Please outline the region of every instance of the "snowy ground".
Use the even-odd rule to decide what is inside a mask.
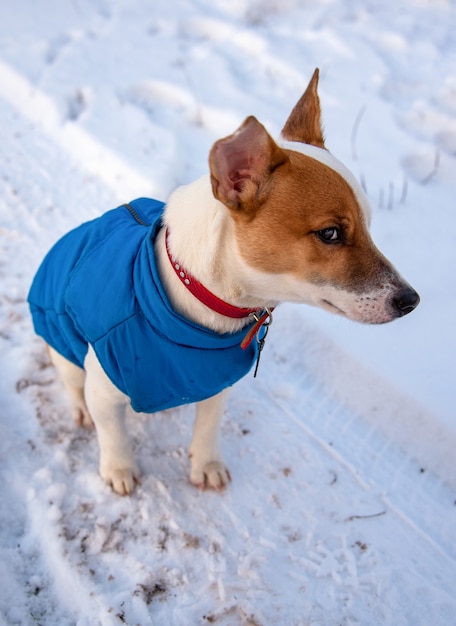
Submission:
[[[136,625],[305,626],[394,625],[453,626],[456,622],[456,388],[454,377],[456,291],[455,287],[456,97],[456,8],[450,0],[398,0],[393,3],[376,0],[56,0],[0,2],[0,420],[0,624],[59,626]],[[39,340],[33,334],[25,300],[31,278],[44,253],[59,236],[78,223],[141,194],[165,199],[171,189],[204,173],[211,142],[231,132],[251,113],[277,134],[316,66],[321,68],[321,95],[328,147],[363,181],[374,209],[374,239],[423,297],[414,314],[385,327],[360,327],[320,311],[286,305],[277,311],[257,380],[247,377],[233,390],[223,428],[223,450],[234,480],[225,494],[200,493],[189,485],[186,449],[191,431],[191,408],[130,419],[144,480],[132,498],[115,497],[97,475],[97,448],[94,436],[73,427],[62,391]]]

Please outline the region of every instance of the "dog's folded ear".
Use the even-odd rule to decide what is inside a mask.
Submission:
[[[292,111],[282,131],[282,136],[285,140],[305,143],[313,145],[321,148],[325,148],[321,120],[321,111],[319,99],[317,91],[319,76],[319,69],[317,68],[314,73],[305,92]]]
[[[254,117],[250,115],[233,135],[217,141],[212,148],[209,158],[212,188],[214,196],[229,208],[237,210],[247,210],[251,207],[261,205],[262,192],[266,191],[267,183],[276,168],[288,161],[287,153],[279,147],[268,133],[262,124]]]

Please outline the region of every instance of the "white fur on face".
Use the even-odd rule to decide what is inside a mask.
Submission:
[[[270,274],[246,265],[240,276],[246,289],[256,294],[256,298],[268,302],[270,306],[275,306],[279,303],[284,301],[315,306],[358,322],[372,324],[386,323],[398,316],[391,305],[391,299],[398,287],[397,283],[404,280],[396,273],[394,282],[386,277],[379,288],[371,291],[359,293],[342,289],[328,284],[316,284],[301,280],[290,274]]]

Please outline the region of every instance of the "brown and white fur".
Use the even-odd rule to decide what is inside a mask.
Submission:
[[[220,298],[238,307],[274,307],[283,301],[311,304],[361,322],[374,324],[388,322],[409,312],[418,304],[419,297],[375,246],[369,234],[370,209],[364,193],[350,172],[326,150],[321,128],[319,99],[317,94],[318,74],[316,70],[308,87],[285,124],[280,142],[276,143],[254,117],[249,117],[233,135],[216,142],[210,153],[210,174],[186,186],[178,188],[171,196],[165,210],[164,221],[169,230],[169,245],[172,255],[197,279]],[[124,422],[129,399],[112,384],[102,369],[93,350],[89,348],[84,371],[71,364],[50,348],[51,356],[69,392],[76,422],[87,427],[95,423],[100,449],[100,474],[119,494],[130,494],[140,476]],[[190,449],[191,468],[190,481],[198,487],[224,488],[230,480],[230,474],[222,459],[218,443],[218,430],[227,391],[196,405],[196,417]],[[175,309],[189,319],[220,333],[238,331],[246,322],[225,317],[209,309],[186,290],[170,265],[162,228],[155,243],[155,253],[163,285]]]

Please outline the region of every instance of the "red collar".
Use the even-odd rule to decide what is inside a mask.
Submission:
[[[260,308],[243,308],[232,305],[219,298],[205,287],[188,272],[183,267],[179,262],[173,259],[169,248],[168,239],[168,229],[165,238],[168,257],[175,273],[182,283],[199,301],[212,310],[224,316],[237,319],[252,317],[256,322],[247,334],[241,344],[242,349],[246,349],[262,326],[270,324],[271,319],[271,310]]]

